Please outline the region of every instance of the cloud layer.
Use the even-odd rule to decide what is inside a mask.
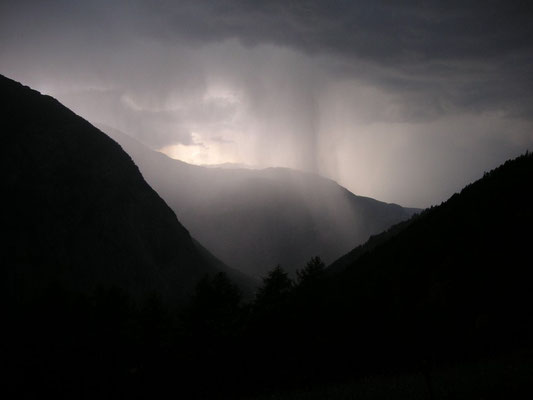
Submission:
[[[129,133],[151,147],[193,163],[235,162],[263,166],[280,165],[312,171],[331,177],[354,192],[410,206],[428,206],[441,201],[468,182],[499,163],[533,146],[533,56],[531,11],[527,2],[437,2],[349,1],[282,1],[258,2],[227,0],[221,1],[12,2],[0,5],[0,72],[60,99],[90,121],[103,123]]]

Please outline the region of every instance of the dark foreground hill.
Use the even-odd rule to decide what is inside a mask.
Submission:
[[[262,170],[231,168],[210,168],[191,165],[171,158],[147,148],[127,135],[107,127],[102,127],[103,131],[120,143],[137,164],[146,180],[165,200],[195,237],[229,265],[251,275],[261,276],[278,264],[292,273],[303,266],[310,257],[319,255],[327,262],[331,262],[357,245],[367,240],[370,235],[378,233],[418,211],[356,195],[331,180],[318,176],[284,168],[270,168]]]
[[[434,359],[456,359],[466,355],[492,353],[522,345],[531,346],[533,315],[533,270],[531,262],[531,253],[533,214],[533,155],[527,154],[504,164],[453,196],[449,200],[378,236],[334,264],[337,273],[333,280],[335,302],[340,314],[348,313],[354,316],[356,323],[336,326],[353,340],[372,341],[376,343],[375,353],[395,354],[405,360],[413,356]]]
[[[137,299],[155,291],[162,298],[180,301],[204,274],[218,270],[204,249],[199,250],[186,229],[178,221],[174,213],[145,181],[133,162],[117,143],[50,97],[42,95],[0,75],[0,109],[2,124],[2,140],[0,163],[3,196],[0,214],[2,230],[2,295],[21,302],[37,297],[50,286],[61,286],[80,293],[91,293],[99,287],[118,287]]]
[[[530,378],[533,371],[533,269],[531,261],[533,214],[533,155],[527,153],[490,172],[439,206],[431,208],[375,237],[333,264],[332,270],[311,268],[291,286],[279,278],[268,281],[268,305],[262,295],[255,300],[255,322],[267,333],[262,336],[262,357],[265,375],[278,382],[305,382],[304,388],[290,390],[284,398],[321,398],[312,392],[327,393],[326,398],[476,398],[495,399],[532,393]],[[276,365],[283,365],[285,369],[273,372]],[[343,381],[352,384],[336,386]]]

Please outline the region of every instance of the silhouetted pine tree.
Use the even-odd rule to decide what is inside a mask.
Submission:
[[[297,270],[297,274],[298,284],[303,285],[313,284],[320,280],[324,278],[324,275],[326,266],[319,256],[315,256],[317,257],[312,257],[310,261],[306,265],[303,269]]]
[[[257,290],[254,306],[257,312],[262,313],[267,313],[278,312],[287,305],[294,285],[293,281],[289,278],[288,274],[278,265],[273,270],[268,273],[267,277],[263,278],[263,285]]]
[[[204,277],[197,285],[189,306],[185,312],[184,318],[190,329],[197,333],[206,334],[210,336],[224,336],[230,334],[235,330],[241,316],[241,306],[242,294],[239,288],[231,282],[225,273],[219,272],[212,279],[208,276]]]

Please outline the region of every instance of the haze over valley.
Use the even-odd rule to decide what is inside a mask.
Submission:
[[[313,174],[283,168],[257,169],[219,168],[208,168],[191,165],[170,158],[147,148],[127,135],[107,127],[100,128],[119,143],[135,161],[144,177],[172,208],[180,220],[198,240],[229,265],[255,277],[262,276],[278,264],[293,273],[304,265],[312,256],[320,255],[328,264],[368,238],[409,217],[417,210],[403,208],[394,204],[387,204],[371,199],[356,196],[334,182]]]

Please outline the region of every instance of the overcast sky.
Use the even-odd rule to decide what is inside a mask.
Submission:
[[[103,123],[128,133],[152,148],[161,150],[173,157],[199,164],[233,162],[264,166],[284,166],[316,172],[335,180],[355,193],[408,206],[424,207],[438,203],[508,158],[533,149],[533,16],[528,1],[282,1],[219,0],[215,1],[21,1],[0,2],[0,73],[55,97],[93,123]]]

